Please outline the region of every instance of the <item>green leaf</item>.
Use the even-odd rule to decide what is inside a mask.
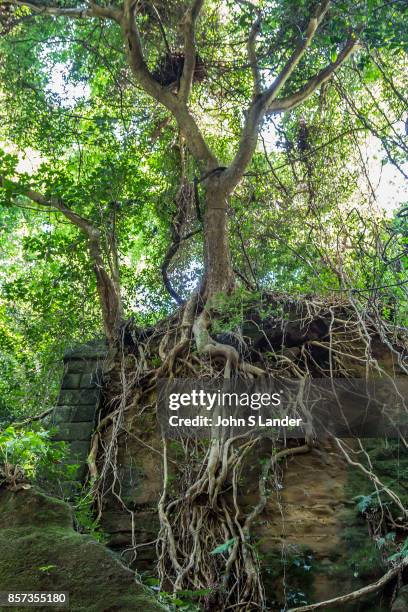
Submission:
[[[213,549],[210,554],[212,555],[221,554],[227,552],[234,544],[237,538],[233,538],[229,540]]]

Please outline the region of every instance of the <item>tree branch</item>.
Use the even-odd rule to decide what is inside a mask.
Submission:
[[[144,57],[140,36],[135,19],[135,5],[134,0],[125,0],[123,15],[121,24],[129,65],[136,79],[144,91],[166,107],[172,114],[176,120],[180,129],[187,138],[188,148],[196,161],[204,163],[207,169],[219,166],[218,161],[206,143],[194,118],[188,109],[184,101],[167,89],[161,86],[153,77],[147,67]],[[201,6],[201,2],[196,1],[193,6]],[[192,20],[196,19],[192,13]]]
[[[52,197],[48,199],[40,193],[30,188],[24,189],[23,194],[33,201],[42,206],[51,207],[60,211],[68,219],[85,233],[86,233],[89,238],[99,238],[100,233],[87,219],[81,216],[76,213],[57,198]],[[20,191],[21,187],[14,183],[13,183]]]
[[[26,0],[2,0],[0,4],[26,7],[30,9],[35,13],[44,15],[55,16],[64,16],[64,17],[77,19],[93,17],[106,18],[114,20],[119,22],[121,17],[121,11],[118,9],[112,6],[103,7],[93,2],[89,2],[80,6],[71,8],[63,7],[45,2],[39,2],[36,0],[24,1]]]
[[[257,18],[254,22],[251,29],[248,39],[247,48],[247,53],[251,69],[253,80],[253,99],[254,99],[261,94],[262,87],[261,86],[261,79],[256,52],[256,43],[257,37],[260,31],[261,21],[261,16],[259,13]]]
[[[293,94],[281,99],[274,100],[269,106],[267,110],[267,114],[274,114],[285,111],[291,110],[309,98],[319,87],[330,79],[338,68],[343,64],[356,48],[358,41],[356,37],[351,37],[347,42],[345,46],[335,61],[330,64],[307,82],[305,86]]]
[[[152,1],[150,4],[156,16],[158,22],[159,28],[161,32],[164,44],[165,44],[166,51],[170,56],[171,54],[171,49],[169,44],[167,38],[164,26],[160,16],[160,14],[155,5]]]
[[[188,149],[197,162],[203,163],[207,171],[212,170],[220,166],[219,162],[216,157],[207,144],[193,116],[186,106],[182,105],[175,108],[173,114],[177,122],[180,129],[186,138]]]
[[[170,92],[165,90],[153,77],[149,71],[144,58],[141,40],[135,17],[135,0],[125,0],[123,7],[123,12],[121,22],[122,31],[125,42],[126,53],[130,67],[135,77],[144,90],[158,101],[169,107],[170,96],[174,97]],[[175,101],[170,105],[174,108]]]
[[[187,10],[183,19],[184,41],[184,62],[183,71],[180,82],[178,96],[183,102],[187,102],[191,90],[196,62],[195,28],[198,17],[203,5],[204,0],[194,0],[190,8]]]
[[[290,58],[278,76],[268,89],[259,95],[255,95],[251,105],[246,113],[246,119],[236,154],[231,164],[223,174],[222,181],[226,192],[231,193],[242,177],[255,151],[262,123],[266,114],[274,114],[292,109],[312,95],[319,86],[331,78],[338,67],[342,65],[353,51],[357,44],[357,39],[353,34],[336,60],[308,81],[305,86],[293,94],[281,99],[277,99],[277,95],[288,81],[313,40],[317,30],[323,19],[330,5],[330,0],[324,0],[319,6],[315,14],[310,20],[305,34]],[[258,68],[256,61],[254,43],[255,31],[254,33],[255,21],[250,33],[248,43],[251,67],[254,77],[255,86],[258,87]]]
[[[263,93],[263,102],[267,108],[272,100],[274,100],[279,92],[289,79],[312,42],[317,30],[323,19],[330,5],[330,0],[324,0],[320,6],[319,6],[315,16],[313,16],[310,20],[305,34],[299,42],[297,47],[284,67],[278,76],[268,89]]]

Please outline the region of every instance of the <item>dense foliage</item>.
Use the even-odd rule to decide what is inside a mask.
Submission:
[[[102,333],[95,281],[84,235],[57,211],[36,205],[24,196],[27,184],[48,196],[59,197],[102,231],[106,264],[110,266],[117,246],[125,314],[146,325],[174,310],[174,302],[163,285],[160,268],[171,239],[181,165],[181,147],[177,129],[169,114],[134,85],[123,52],[118,25],[96,19],[30,18],[30,9],[4,2],[2,12],[1,63],[2,139],[1,170],[1,291],[0,314],[1,375],[0,382],[2,419],[8,414],[35,411],[53,400],[57,383],[42,383],[44,370],[59,376],[58,362],[65,347]],[[229,215],[233,261],[239,283],[249,288],[285,291],[298,294],[356,291],[364,300],[380,303],[384,316],[400,325],[406,323],[407,216],[402,197],[386,215],[377,187],[378,172],[395,169],[394,176],[406,177],[406,34],[407,4],[403,1],[385,3],[374,0],[364,3],[335,2],[315,39],[312,52],[303,58],[287,93],[328,61],[334,61],[351,27],[361,33],[360,48],[341,70],[298,109],[265,121],[255,157],[231,200]],[[193,89],[191,104],[207,137],[223,163],[229,163],[237,142],[251,85],[244,41],[257,9],[264,11],[258,50],[262,79],[267,83],[280,71],[306,24],[314,3],[284,1],[275,3],[208,3],[198,25],[197,40],[204,73]],[[179,50],[182,40],[176,26],[186,8],[181,1],[150,8],[146,5],[138,17],[149,68],[159,71],[164,53]],[[186,298],[202,274],[202,227],[192,203],[184,234],[190,234],[171,263],[169,274],[178,293]],[[187,150],[184,169],[190,181],[200,176],[200,169]]]

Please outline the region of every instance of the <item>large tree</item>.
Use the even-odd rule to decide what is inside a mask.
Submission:
[[[79,276],[92,267],[106,335],[113,348],[121,344],[128,330],[125,321],[130,312],[157,306],[150,294],[144,304],[133,294],[135,277],[160,272],[171,298],[180,306],[174,315],[171,302],[166,305],[167,318],[158,348],[159,365],[141,350],[135,385],[129,389],[125,380],[119,405],[102,423],[121,423],[130,396],[160,377],[176,375],[194,340],[200,364],[209,357],[221,362],[222,377],[229,378],[236,372],[249,377],[265,374],[263,368],[248,362],[232,343],[215,336],[216,319],[225,316],[231,329],[231,304],[222,311],[237,283],[257,297],[269,276],[280,279],[290,289],[300,284],[306,290],[365,291],[374,284],[375,294],[391,284],[401,290],[401,253],[393,246],[401,226],[380,226],[352,202],[359,197],[357,185],[366,172],[360,147],[369,133],[381,142],[388,160],[404,174],[404,144],[399,129],[405,106],[399,83],[405,78],[394,66],[404,66],[403,22],[408,11],[406,2],[319,2],[283,0],[278,2],[141,2],[85,3],[0,0],[2,29],[1,94],[5,117],[2,137],[21,150],[31,146],[40,152],[41,163],[33,172],[18,171],[17,158],[9,153],[1,156],[2,199],[5,204],[54,214],[28,242],[28,250],[52,260],[76,290]],[[159,503],[162,578],[170,578],[175,589],[211,586],[217,567],[210,553],[215,534],[232,541],[221,583],[231,587],[236,606],[260,605],[263,599],[255,552],[248,542],[251,526],[265,502],[267,470],[260,478],[260,503],[241,520],[236,509],[228,509],[228,473],[236,472],[249,447],[216,437],[201,458],[204,468],[188,463],[185,474],[191,486],[176,499],[169,501],[166,442],[164,446],[164,491]],[[55,65],[70,73],[67,82],[87,84],[88,94],[73,106],[60,103],[50,76]],[[305,370],[284,354],[279,362],[292,375],[311,375],[305,358]],[[282,457],[309,451],[308,443],[278,452],[266,467],[270,471]],[[175,290],[168,271],[177,254],[184,281]],[[99,430],[95,437],[90,461],[93,474],[97,473],[98,444],[103,443]],[[81,254],[86,243],[88,262],[74,261],[67,249],[71,244]],[[108,460],[100,470],[103,481],[113,455],[108,444]],[[359,313],[363,341],[367,339],[367,325]],[[132,269],[134,251],[141,253],[136,272]],[[269,133],[276,140],[272,149],[263,142]],[[356,257],[365,260],[355,275]],[[307,302],[302,316],[311,316]],[[395,284],[389,270],[398,276]]]
[[[149,99],[159,103],[176,123],[182,139],[201,173],[199,182],[204,194],[204,271],[199,290],[203,305],[220,292],[230,291],[234,284],[228,232],[228,207],[232,195],[241,181],[255,153],[260,132],[265,121],[298,108],[325,85],[358,47],[360,35],[371,47],[389,44],[389,30],[401,27],[396,15],[400,7],[395,3],[389,9],[373,2],[368,13],[361,8],[322,2],[282,3],[274,8],[265,3],[236,2],[226,5],[226,12],[221,5],[198,2],[158,7],[136,2],[115,3],[111,5],[92,3],[87,4],[24,2],[2,1],[4,27],[15,49],[21,30],[38,35],[43,27],[47,38],[57,40],[77,36],[77,62],[81,62],[80,46],[103,61],[111,63],[115,79],[126,78],[128,88],[142,89],[147,112],[152,108]],[[106,333],[113,341],[123,320],[118,271],[113,264],[107,271],[103,259],[98,228],[52,192],[45,194],[30,188],[24,193],[39,205],[56,208],[87,236],[97,282]],[[222,77],[222,93],[229,108],[235,106],[234,144],[221,156],[209,129],[219,99],[221,86],[204,87],[199,98],[193,94],[193,82],[205,79],[211,55],[226,59]],[[201,352],[221,351],[205,332],[206,324],[204,314],[195,332]],[[213,97],[207,105],[208,117],[197,110],[204,91]],[[235,82],[236,71],[242,82],[238,88]],[[119,45],[121,44],[127,63],[125,67]],[[383,27],[384,20],[392,18],[387,29]],[[220,34],[214,32],[214,20],[220,29]],[[217,54],[210,48],[220,44]],[[103,40],[109,50],[108,55],[103,48]],[[82,21],[89,22],[89,27],[82,27]],[[83,41],[89,33],[91,43]]]
[[[324,2],[315,6],[300,6],[298,21],[290,15],[293,29],[300,30],[298,42],[293,42],[293,34],[279,53],[279,62],[274,59],[274,76],[265,84],[265,55],[260,62],[258,55],[258,41],[264,22],[269,16],[270,8],[242,3],[247,15],[253,13],[253,22],[244,34],[246,38],[247,56],[243,58],[252,76],[252,88],[251,97],[240,111],[243,117],[243,124],[232,159],[222,161],[228,165],[223,166],[204,134],[205,121],[198,122],[191,104],[191,96],[197,62],[201,51],[196,43],[197,26],[204,3],[199,1],[187,6],[180,21],[174,24],[174,16],[170,14],[170,27],[181,28],[183,39],[182,54],[177,57],[180,65],[174,76],[175,82],[162,84],[149,67],[145,51],[151,44],[148,33],[143,37],[143,25],[138,25],[138,19],[146,19],[146,8],[136,2],[126,2],[116,5],[99,5],[95,3],[76,6],[15,1],[2,3],[9,11],[14,7],[26,7],[34,18],[51,16],[62,19],[88,19],[102,22],[98,27],[103,28],[106,21],[113,22],[120,30],[122,42],[135,86],[141,87],[146,94],[164,106],[175,120],[191,155],[202,170],[201,183],[205,190],[204,239],[205,268],[200,290],[204,303],[219,292],[229,291],[232,287],[234,275],[232,270],[228,232],[227,212],[230,196],[241,180],[255,152],[260,131],[265,118],[292,110],[304,102],[329,80],[356,48],[358,37],[357,27],[341,34],[345,38],[338,44],[333,61],[320,68],[321,60],[306,64],[305,77],[298,69],[305,55],[322,52],[322,42],[318,41],[314,51],[313,44],[330,6],[330,2]],[[109,337],[114,337],[122,319],[117,274],[108,275],[102,263],[97,229],[57,198],[47,198],[31,189],[24,193],[38,204],[55,207],[88,236],[90,255],[93,260],[106,330]],[[204,332],[206,325],[203,318],[197,338],[201,351],[214,352],[214,344]],[[271,24],[279,31],[281,25]]]

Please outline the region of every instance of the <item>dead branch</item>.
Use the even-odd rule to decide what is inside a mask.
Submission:
[[[16,422],[10,424],[13,428],[22,427],[34,421],[37,421],[42,419],[49,414],[54,410],[54,406],[50,408],[37,415],[35,415],[24,420],[20,422]]]

